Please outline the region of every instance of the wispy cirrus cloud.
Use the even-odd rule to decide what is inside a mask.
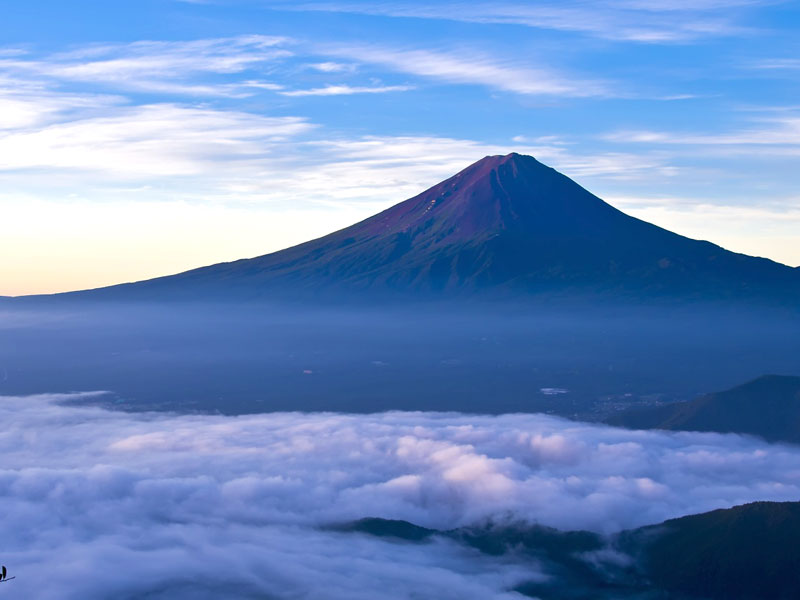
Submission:
[[[619,96],[618,86],[592,78],[569,74],[540,61],[506,58],[468,47],[446,49],[404,48],[359,44],[316,44],[303,46],[283,37],[250,35],[237,37],[186,41],[143,41],[126,44],[96,44],[42,57],[10,55],[0,59],[0,75],[34,83],[40,87],[83,84],[95,90],[125,94],[140,92],[170,96],[185,96],[205,98],[245,98],[259,91],[278,91],[285,97],[322,96],[403,91],[413,88],[413,84],[393,85],[326,82],[324,86],[297,89],[296,67],[284,68],[283,61],[301,54],[307,56],[320,56],[330,60],[305,64],[307,69],[345,77],[352,76],[359,64],[424,78],[438,83],[476,85],[517,94],[574,97]],[[262,79],[267,72],[271,80]],[[343,58],[349,62],[336,61]]]
[[[272,5],[294,10],[354,13],[381,16],[447,20],[489,24],[506,24],[586,34],[606,39],[650,43],[665,43],[684,42],[711,36],[739,35],[749,29],[731,11],[766,4],[759,0],[713,0],[697,2],[685,2],[677,0],[609,0],[589,3],[573,0],[562,2],[542,2],[530,3],[508,2],[501,3],[452,1],[440,3],[396,2],[309,2],[291,5],[278,3]]]
[[[125,98],[116,94],[106,94],[89,91],[79,92],[58,90],[41,79],[18,76],[4,69],[0,58],[0,135],[4,135],[3,131],[37,127],[47,123],[61,121],[83,114],[90,113],[96,114],[115,106],[125,103]]]
[[[573,77],[546,66],[523,61],[498,58],[473,49],[453,50],[440,50],[397,48],[374,45],[337,45],[324,47],[320,51],[332,56],[380,66],[394,71],[428,78],[437,82],[485,86],[489,88],[518,94],[575,97],[611,96],[616,94],[607,83],[589,78]]]
[[[711,133],[704,133],[645,130],[618,131],[605,135],[604,139],[615,142],[679,145],[725,146],[767,146],[784,147],[776,150],[782,152],[790,148],[800,149],[800,116],[792,114],[790,108],[789,113],[780,117],[762,118],[757,121],[758,125],[729,132]],[[768,151],[762,147],[761,152]]]
[[[121,104],[125,101],[118,96],[97,94],[58,93],[36,86],[27,87],[16,81],[12,86],[0,88],[0,137],[4,131],[16,130],[40,126],[46,123],[62,120],[69,115],[90,112],[98,112]],[[0,86],[4,83],[0,77]]]
[[[298,117],[268,117],[233,111],[226,111],[172,104],[155,104],[136,106],[123,106],[102,116],[53,124],[39,128],[13,132],[0,137],[0,171],[35,169],[94,171],[119,176],[157,177],[199,174],[210,168],[220,168],[221,162],[235,162],[264,154],[265,144],[281,142],[310,130],[314,126],[305,119]]]
[[[91,83],[118,90],[202,96],[228,96],[247,95],[248,86],[226,81],[198,81],[199,76],[217,75],[222,76],[241,73],[253,68],[291,56],[291,52],[284,47],[288,40],[280,36],[245,35],[231,38],[204,39],[188,41],[140,41],[127,44],[95,44],[37,59],[25,56],[0,59],[0,69],[13,74],[59,81]]]
[[[785,71],[783,70],[794,71],[800,69],[800,59],[794,58],[774,58],[750,63],[748,66],[755,69],[777,71]]]
[[[361,94],[373,94],[408,91],[414,89],[414,86],[402,85],[380,86],[361,86],[339,85],[327,85],[322,87],[302,90],[284,90],[277,92],[281,95],[291,97],[320,96],[331,96]]]
[[[314,63],[307,64],[309,68],[326,73],[352,72],[356,70],[356,65],[351,63],[342,63],[330,61]]]

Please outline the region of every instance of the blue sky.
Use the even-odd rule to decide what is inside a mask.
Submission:
[[[4,8],[0,32],[0,208],[5,216],[0,249],[0,294],[60,291],[139,279],[279,249],[346,225],[415,194],[487,154],[517,151],[535,155],[623,210],[682,233],[794,265],[800,265],[800,3],[741,0],[612,0],[593,2],[273,2],[266,0],[145,0],[122,2],[34,0]]]

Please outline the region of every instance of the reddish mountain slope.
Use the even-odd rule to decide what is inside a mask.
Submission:
[[[620,212],[563,175],[526,155],[488,156],[423,193],[359,223],[319,239],[261,257],[214,265],[173,276],[103,290],[109,294],[139,293],[154,294],[264,297],[303,294],[386,292],[469,294],[490,291],[503,294],[548,292],[609,293],[639,297],[679,295],[704,299],[778,295],[784,299],[800,298],[800,276],[796,270],[771,261],[730,252],[710,243],[688,239]]]

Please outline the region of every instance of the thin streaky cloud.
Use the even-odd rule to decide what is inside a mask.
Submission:
[[[47,90],[35,89],[27,90],[23,89],[13,90],[8,88],[0,90],[0,140],[3,132],[40,126],[47,123],[57,122],[81,112],[95,112],[104,110],[123,103],[124,99],[116,96],[92,94],[58,94]]]
[[[410,91],[415,87],[406,85],[384,86],[360,86],[338,85],[329,85],[323,87],[304,90],[289,90],[279,91],[278,93],[284,96],[294,97],[315,96],[332,96],[343,95],[384,93]]]
[[[751,63],[750,68],[768,70],[796,70],[800,69],[800,59],[794,58],[781,58],[777,59],[772,59]]]
[[[249,88],[262,89],[266,90],[275,91],[284,89],[283,85],[271,82],[262,81],[254,80],[247,80],[238,84],[244,88]]]
[[[125,103],[126,99],[117,95],[86,92],[82,93],[60,91],[37,79],[16,76],[4,71],[3,61],[0,59],[0,131],[6,131],[41,126],[47,123],[62,121],[87,113],[97,114],[114,106]]]
[[[334,62],[330,61],[315,63],[311,63],[307,65],[310,68],[319,71],[327,73],[352,72],[356,70],[356,65],[352,64]]]
[[[784,105],[741,105],[735,109],[742,112],[757,113],[763,113],[767,114],[774,113],[800,113],[800,105],[796,104],[788,104]]]
[[[0,58],[9,57],[14,57],[21,56],[27,54],[27,50],[19,48],[0,48]]]
[[[677,133],[673,132],[644,130],[634,131],[620,131],[605,135],[604,140],[616,142],[646,143],[651,144],[727,146],[740,145],[751,145],[800,146],[800,116],[791,115],[783,118],[761,119],[762,126],[727,133],[711,134]]]
[[[245,35],[231,38],[204,39],[188,41],[140,41],[127,44],[103,45],[90,45],[67,52],[57,53],[37,60],[26,57],[13,57],[0,60],[0,68],[9,73],[66,82],[80,82],[113,87],[124,90],[183,95],[243,97],[248,95],[247,90],[237,83],[219,83],[197,82],[196,78],[203,75],[229,75],[238,74],[266,63],[272,63],[292,56],[292,52],[281,46],[287,43],[287,39],[282,37]]]
[[[200,173],[212,166],[257,156],[263,153],[263,144],[280,142],[306,132],[314,126],[301,117],[267,117],[232,111],[224,111],[170,104],[155,104],[132,107],[121,107],[105,116],[53,124],[39,129],[13,132],[0,138],[0,171],[39,168],[105,172],[120,177],[128,176],[149,177],[190,175]]]
[[[397,201],[411,196],[487,154],[508,153],[509,145],[484,143],[468,138],[447,138],[438,135],[336,137],[304,117],[268,117],[254,113],[166,103],[148,105],[108,107],[101,115],[33,126],[0,134],[0,175],[7,190],[30,187],[30,170],[48,170],[50,190],[40,190],[46,196],[68,189],[79,189],[93,197],[99,184],[119,177],[127,183],[132,177],[145,183],[158,182],[156,189],[168,192],[168,196],[199,200],[208,198],[237,203],[294,201],[306,203],[327,200],[339,202]],[[562,141],[546,138],[518,138],[511,149],[537,156],[574,175],[619,178],[651,177],[656,173],[669,176],[671,166],[648,154],[604,153],[592,155],[568,153]],[[166,181],[174,181],[176,190]]]
[[[718,10],[742,7],[755,7],[775,4],[775,0],[608,0],[607,2],[601,3],[611,7],[658,12],[683,11],[699,11]]]
[[[615,96],[606,82],[589,79],[574,78],[543,66],[535,66],[515,60],[503,60],[472,49],[440,51],[425,49],[402,49],[369,45],[340,45],[326,47],[322,51],[330,55],[382,66],[393,71],[424,77],[450,84],[481,85],[497,90],[526,95],[542,95],[572,97]]]
[[[408,2],[363,3],[359,2],[313,2],[302,4],[278,3],[271,5],[291,10],[337,12],[381,16],[447,20],[486,24],[505,24],[586,34],[611,40],[659,43],[685,42],[704,37],[736,35],[748,31],[747,27],[733,21],[728,13],[733,9],[740,9],[763,4],[744,0],[721,0],[695,3],[683,2],[559,2],[520,3],[450,2],[424,5]]]
[[[140,40],[125,44],[89,44],[68,51],[64,51],[53,55],[53,59],[68,61],[87,58],[99,57],[124,51],[125,54],[147,56],[162,54],[166,57],[174,55],[183,56],[190,54],[201,55],[205,58],[211,58],[214,63],[213,69],[220,69],[220,60],[233,70],[238,70],[242,62],[249,62],[254,59],[252,52],[286,45],[292,39],[281,36],[254,35],[241,35],[230,37],[166,41],[158,40]]]

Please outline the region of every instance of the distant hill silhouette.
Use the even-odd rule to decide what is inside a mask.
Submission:
[[[768,375],[726,391],[704,395],[692,401],[672,404],[651,408],[631,409],[607,419],[609,423],[638,429],[657,429],[703,431],[749,434],[759,436],[767,440],[800,443],[800,377]]]
[[[670,520],[660,525],[642,528],[622,536],[623,544],[641,558],[644,571],[654,586],[685,597],[727,600],[791,600],[800,597],[800,553],[796,544],[800,536],[800,502],[757,502],[732,508]]]
[[[616,582],[581,558],[583,554],[601,551],[608,543],[603,537],[588,531],[561,531],[540,525],[519,523],[500,524],[488,523],[481,526],[464,527],[447,531],[440,531],[417,526],[405,521],[367,518],[339,527],[340,530],[358,532],[376,536],[416,543],[422,543],[436,536],[447,538],[490,556],[512,556],[518,561],[545,565],[550,578],[543,581],[530,581],[517,586],[514,590],[524,595],[549,600],[615,598],[613,599],[640,597],[641,586]],[[638,582],[641,576],[634,573],[632,579]]]
[[[435,536],[444,537],[492,556],[505,556],[508,560],[543,567],[549,578],[530,581],[517,586],[516,591],[535,598],[585,600],[634,598],[640,600],[794,600],[800,588],[800,554],[797,550],[797,541],[800,537],[800,502],[756,502],[750,504],[669,520],[661,524],[625,531],[609,538],[585,531],[564,532],[542,526],[525,524],[491,524],[440,531],[419,527],[407,522],[371,518],[342,526],[337,529],[396,539],[408,543],[425,543]],[[612,556],[608,550],[614,550],[619,558],[604,562],[602,556]],[[626,555],[630,560],[619,560]]]
[[[532,158],[514,153],[504,156],[488,156],[424,192],[359,223],[316,240],[264,256],[208,266],[167,277],[101,289],[92,295],[124,297],[253,298],[348,296],[365,294],[466,295],[488,292],[501,295],[561,293],[597,294],[635,298],[682,297],[702,300],[767,298],[785,301],[800,299],[800,271],[781,264],[732,252],[711,243],[689,239],[622,213],[562,174]]]

